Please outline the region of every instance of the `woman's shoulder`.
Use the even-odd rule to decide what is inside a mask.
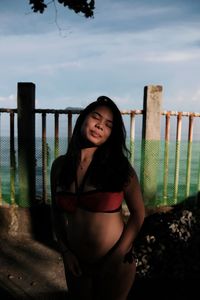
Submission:
[[[53,162],[51,168],[51,172],[53,172],[53,173],[60,169],[63,165],[65,160],[65,155],[61,155],[57,157]]]
[[[58,163],[62,164],[65,159],[66,155],[62,155],[58,156],[57,158],[55,158],[54,162],[57,163]]]
[[[65,158],[65,155],[61,155],[57,157],[53,162],[51,168],[50,176],[51,180],[51,183],[52,189],[55,189],[56,183],[58,180],[59,175],[63,166]]]

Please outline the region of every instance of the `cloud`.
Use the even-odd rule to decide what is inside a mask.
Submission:
[[[160,84],[164,86],[168,101],[170,101],[170,96],[183,90],[193,91],[198,89],[200,72],[199,48],[200,34],[199,29],[200,21],[196,4],[184,0],[168,1],[128,1],[96,1],[95,19],[87,20],[72,12],[59,9],[58,14],[59,27],[67,34],[63,37],[55,23],[55,12],[52,5],[49,12],[42,15],[33,13],[26,15],[27,9],[23,6],[11,10],[7,3],[11,5],[12,0],[2,2],[7,6],[7,10],[0,10],[0,64],[3,71],[0,75],[1,89],[1,95],[14,94],[16,83],[22,81],[36,82],[39,101],[37,105],[44,107],[58,105],[62,108],[68,106],[71,101],[77,105],[85,106],[86,102],[102,94],[114,97],[121,107],[141,107],[144,86],[150,84]],[[182,94],[181,102],[188,105],[186,93]],[[24,4],[28,7],[27,1],[19,1]],[[173,105],[181,103],[177,100]]]
[[[183,51],[171,51],[173,52],[169,52],[161,54],[155,53],[149,55],[144,59],[148,62],[155,62],[159,63],[164,62],[162,63],[177,62],[187,62],[192,60],[195,61],[200,58],[200,53],[195,52],[191,53]]]
[[[200,103],[200,86],[199,89],[197,89],[191,97],[191,101],[195,104],[195,103],[198,104]]]
[[[0,96],[0,103],[1,107],[6,108],[16,108],[16,95],[12,94],[8,96]]]

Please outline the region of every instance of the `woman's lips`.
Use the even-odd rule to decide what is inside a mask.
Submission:
[[[91,132],[90,130],[91,135],[96,138],[101,138],[101,135],[98,133],[92,130]]]

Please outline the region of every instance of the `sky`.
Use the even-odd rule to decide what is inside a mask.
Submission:
[[[42,14],[32,12],[28,0],[0,0],[0,108],[16,108],[17,82],[33,82],[36,86],[36,108],[44,108],[63,109],[70,106],[75,107],[83,107],[101,95],[105,95],[113,99],[121,109],[142,109],[144,87],[148,85],[163,85],[163,110],[200,112],[200,1],[194,0],[95,0],[94,18],[86,19],[83,15],[75,13],[56,2],[56,7],[49,1],[48,9]]]

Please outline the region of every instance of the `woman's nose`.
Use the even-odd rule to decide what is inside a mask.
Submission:
[[[103,127],[101,123],[99,123],[94,126],[100,130],[103,130]]]

